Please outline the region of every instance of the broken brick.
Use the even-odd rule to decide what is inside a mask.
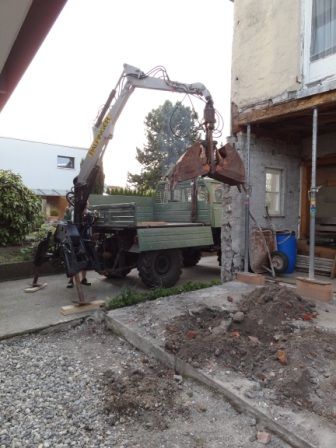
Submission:
[[[186,334],[186,338],[190,340],[193,339],[195,339],[198,333],[197,332],[193,330],[189,330]]]
[[[257,434],[257,441],[263,444],[268,444],[271,440],[271,434],[264,431],[258,431]]]
[[[287,365],[288,363],[286,352],[282,350],[278,350],[277,353],[277,358],[279,362],[283,365]]]
[[[238,331],[232,331],[231,334],[232,337],[240,337],[240,332]]]
[[[315,319],[317,317],[317,313],[316,312],[312,313],[307,312],[303,314],[303,320],[305,321],[309,321]]]

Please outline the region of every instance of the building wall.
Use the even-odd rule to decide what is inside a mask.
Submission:
[[[301,0],[246,0],[234,0],[234,28],[232,66],[232,100],[239,108],[257,103],[280,95],[286,91],[296,90],[300,88],[301,56],[300,52],[301,32]]]
[[[296,232],[298,227],[300,194],[300,178],[301,150],[299,146],[278,141],[263,139],[252,139],[250,153],[251,191],[250,208],[251,212],[261,227],[269,227],[265,217],[266,213],[265,209],[266,197],[266,168],[270,168],[281,169],[283,173],[283,215],[279,217],[272,217],[273,226],[278,230],[283,230],[288,229]],[[244,151],[246,154],[246,144],[245,139],[240,140],[244,146]]]
[[[86,155],[86,149],[22,140],[0,137],[0,169],[10,170],[21,175],[24,183],[28,187],[32,189],[51,190],[49,189],[62,190],[70,190],[73,184],[73,178],[78,175],[81,161]],[[75,158],[75,169],[57,168],[57,156],[67,156]]]
[[[257,223],[261,228],[265,227],[269,228],[269,224],[265,218],[266,190],[266,168],[275,168],[283,170],[283,215],[279,217],[272,217],[272,224],[276,230],[289,230],[298,232],[298,228],[300,209],[300,181],[301,147],[283,142],[266,139],[257,139],[251,136],[250,159],[250,183],[251,187],[250,210]],[[244,240],[245,216],[244,204],[245,200],[245,192],[239,193],[236,188],[231,187],[224,201],[222,227],[222,280],[226,281],[233,277],[234,273],[242,268],[245,248]],[[235,146],[244,160],[245,166],[247,166],[247,155],[246,134],[239,134],[236,140]],[[256,226],[251,218],[250,223],[250,230]]]

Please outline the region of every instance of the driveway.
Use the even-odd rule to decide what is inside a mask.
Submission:
[[[72,304],[72,299],[76,293],[75,289],[66,289],[67,280],[64,274],[42,277],[41,280],[48,283],[47,288],[33,293],[25,293],[24,289],[31,284],[31,279],[9,281],[0,283],[0,338],[53,325],[71,320],[75,317],[80,317],[84,313],[66,316],[60,315],[60,307]],[[89,287],[85,288],[85,292],[88,298],[105,300],[116,295],[124,288],[129,288],[146,291],[134,268],[124,280],[109,280],[94,272],[88,272],[88,278],[93,284]],[[209,281],[220,278],[220,269],[217,262],[217,256],[202,257],[198,265],[184,270],[178,284],[183,284],[190,281]]]

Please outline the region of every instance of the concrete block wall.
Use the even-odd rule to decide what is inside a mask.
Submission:
[[[266,181],[266,168],[275,168],[283,170],[283,215],[271,219],[276,230],[291,230],[297,232],[299,222],[300,204],[300,180],[301,146],[265,139],[255,138],[252,134],[250,153],[250,174],[252,191],[250,201],[250,210],[260,227],[270,227],[265,217]],[[245,215],[244,206],[246,197],[244,192],[239,193],[235,187],[227,187],[223,207],[222,236],[222,281],[232,280],[234,273],[242,268],[244,255],[244,237]],[[239,134],[235,140],[231,140],[240,154],[247,167],[247,157],[246,134]],[[250,220],[250,230],[255,226]]]

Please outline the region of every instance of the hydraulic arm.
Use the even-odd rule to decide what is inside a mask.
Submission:
[[[244,183],[244,169],[243,164],[239,156],[233,148],[227,145],[219,150],[216,149],[212,137],[215,124],[215,112],[212,97],[207,88],[201,83],[186,84],[170,80],[164,69],[156,69],[160,77],[151,76],[132,66],[124,64],[124,70],[115,87],[111,92],[94,126],[94,138],[77,178],[74,179],[74,198],[69,198],[75,209],[75,224],[81,227],[81,218],[98,172],[102,165],[102,159],[109,141],[113,136],[115,125],[130,96],[136,88],[184,93],[200,97],[205,101],[204,118],[205,142],[195,144],[187,150],[185,154],[179,160],[171,174],[171,182],[172,186],[181,181],[194,178],[200,175],[207,175],[225,183],[239,186]]]

